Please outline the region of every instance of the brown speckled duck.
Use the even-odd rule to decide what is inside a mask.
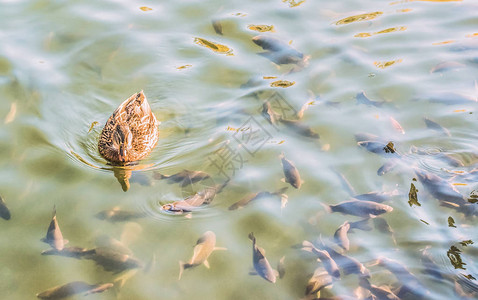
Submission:
[[[99,153],[106,159],[114,164],[123,164],[139,160],[148,155],[156,145],[159,138],[159,132],[158,127],[160,123],[156,118],[152,111],[143,91],[134,94],[120,105],[113,113],[105,124],[100,137],[98,145]]]

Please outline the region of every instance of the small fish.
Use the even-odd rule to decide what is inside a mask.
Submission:
[[[223,30],[221,21],[217,19],[213,19],[212,21],[212,25],[215,32],[220,35],[223,35]]]
[[[273,111],[273,110],[269,101],[265,101],[262,106],[262,110],[261,113],[264,117],[269,123],[274,125],[276,124],[280,117],[280,115]]]
[[[0,217],[6,220],[10,220],[11,216],[11,214],[3,198],[0,195]]]
[[[210,204],[218,193],[222,192],[223,188],[228,184],[229,180],[222,184],[218,184],[213,187],[208,187],[201,191],[193,195],[186,198],[186,199],[163,205],[161,209],[177,214],[181,214],[186,212],[190,212],[196,209],[200,206]]]
[[[320,261],[321,261],[323,266],[328,273],[330,275],[335,278],[340,278],[340,272],[336,262],[335,262],[327,251],[323,250],[319,250],[315,245],[308,241],[303,241],[302,245],[304,246],[303,250],[309,251],[315,254]]]
[[[265,255],[265,250],[256,244],[256,239],[252,231],[249,235],[249,239],[252,241],[253,259],[253,265],[255,270],[259,276],[272,283],[276,283],[276,277],[278,276],[278,272],[271,267]]]
[[[345,201],[340,203],[336,205],[329,205],[327,210],[334,212],[340,212],[340,213],[353,215],[366,218],[373,218],[379,215],[389,212],[393,211],[392,207],[384,204],[368,201],[353,200],[349,201]]]
[[[465,205],[467,202],[463,195],[461,195],[453,185],[447,181],[432,173],[422,170],[415,168],[415,172],[418,178],[421,183],[429,193],[439,201],[444,201],[454,203],[460,206]]]
[[[93,285],[80,281],[74,281],[63,285],[54,287],[47,290],[43,292],[37,294],[36,296],[41,299],[59,299],[69,297],[73,295],[85,292],[87,293],[98,289],[98,293],[107,289],[106,286],[108,286],[108,288],[112,287],[112,284],[93,284]],[[100,291],[99,288],[103,289]]]
[[[68,243],[68,240],[63,239],[63,237],[57,221],[56,214],[56,208],[54,205],[53,212],[53,216],[47,231],[46,237],[40,240],[48,244],[53,248],[60,251],[64,248],[64,245]]]
[[[364,265],[354,258],[339,253],[321,241],[319,244],[319,248],[328,252],[332,258],[341,269],[345,275],[352,274],[356,274],[364,278],[370,278],[370,272]]]
[[[370,152],[386,157],[398,157],[398,154],[393,146],[393,143],[389,142],[385,142],[378,140],[374,140],[370,141],[363,141],[357,142],[357,145],[364,148]]]
[[[100,211],[100,212],[95,215],[95,217],[101,220],[105,220],[113,223],[118,222],[124,222],[139,218],[142,218],[146,216],[146,214],[142,212],[135,212],[131,211],[121,210],[118,208],[112,208],[114,209]]]
[[[224,248],[215,247],[216,241],[216,237],[213,231],[207,231],[198,239],[194,248],[193,255],[189,261],[189,262],[185,263],[181,261],[179,263],[180,268],[178,280],[180,280],[183,272],[186,269],[192,268],[204,264],[208,268],[210,268],[209,263],[207,260],[213,251],[218,250],[227,250]]]
[[[356,195],[356,192],[354,188],[345,176],[345,175],[341,173],[333,168],[332,169],[332,170],[338,177],[341,183],[343,189],[351,196]]]
[[[392,273],[403,286],[399,293],[396,295],[401,299],[405,293],[410,293],[417,296],[428,298],[425,296],[429,295],[429,291],[424,287],[417,277],[410,272],[406,267],[397,261],[388,258],[382,257],[378,259],[378,264],[386,269]]]
[[[281,160],[285,177],[285,182],[291,184],[294,188],[298,189],[300,188],[302,183],[301,181],[300,174],[298,170],[295,166],[290,160],[286,159],[284,154],[282,153],[279,157]]]
[[[405,132],[403,128],[399,122],[392,117],[390,116],[389,118],[393,127],[400,133],[403,134],[405,134]]]
[[[298,51],[294,49],[289,45],[277,39],[267,36],[263,35],[261,36],[256,36],[252,38],[252,41],[263,49],[268,51],[259,54],[267,58],[273,62],[279,65],[284,64],[295,64],[302,67],[306,66],[308,62],[309,57]]]
[[[314,131],[307,125],[298,120],[288,120],[280,117],[279,121],[287,127],[296,133],[300,135],[314,139],[318,139],[320,138],[319,134]]]
[[[426,125],[426,127],[430,129],[440,133],[446,136],[450,137],[451,135],[450,131],[436,122],[428,118],[424,117],[423,119]]]
[[[94,250],[90,250],[85,248],[79,247],[64,247],[62,250],[52,249],[45,250],[41,252],[41,255],[55,255],[69,257],[80,259],[84,256],[90,254],[92,254]]]
[[[163,179],[167,179],[169,184],[176,183],[181,183],[181,187],[185,187],[191,184],[210,178],[210,175],[206,173],[201,171],[196,171],[184,170],[182,171],[172,175],[164,175],[157,172],[153,175],[154,178],[159,180]]]
[[[362,92],[361,92],[356,95],[356,100],[358,104],[363,104],[369,106],[381,107],[385,102],[383,100],[382,102],[370,100],[363,90]]]
[[[320,267],[315,270],[313,275],[312,276],[309,280],[306,287],[305,294],[306,296],[310,295],[314,295],[318,292],[324,288],[333,284],[334,280],[334,278],[326,271],[321,267]]]
[[[143,266],[142,262],[135,258],[130,255],[124,254],[115,250],[105,247],[98,247],[93,249],[83,256],[85,259],[89,259],[95,261],[95,263],[103,267],[104,270],[112,272],[115,274],[122,272],[126,270],[133,269],[142,268]]]
[[[231,210],[235,210],[243,207],[254,201],[265,198],[270,197],[280,197],[282,202],[287,200],[287,195],[283,194],[288,188],[286,187],[272,193],[267,191],[263,191],[256,193],[252,193],[247,195],[237,202],[231,205],[228,209]],[[282,206],[286,204],[282,203],[281,202]]]
[[[396,159],[391,159],[387,161],[377,170],[377,175],[380,176],[382,176],[388,173],[394,169],[398,164],[398,160]]]
[[[396,195],[398,194],[397,190],[390,192],[378,192],[376,191],[358,195],[354,195],[353,198],[359,200],[370,201],[380,203],[390,200],[391,197]]]
[[[360,279],[359,277],[359,285],[364,288],[370,291],[375,298],[372,299],[400,300],[402,298],[400,298],[393,293],[389,287],[379,287],[370,283],[368,279],[366,278],[361,277]]]
[[[348,251],[350,246],[350,242],[347,235],[350,228],[350,225],[348,221],[346,221],[335,231],[334,236],[334,238],[338,246],[339,246],[345,250]]]

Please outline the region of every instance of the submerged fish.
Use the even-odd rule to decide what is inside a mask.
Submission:
[[[91,254],[92,254],[94,250],[90,250],[86,248],[78,247],[64,247],[62,250],[52,249],[45,250],[41,252],[41,255],[55,255],[68,257],[72,257],[78,259],[80,259],[86,255]]]
[[[265,101],[263,104],[261,113],[269,123],[275,125],[280,118],[281,116],[275,112],[273,110],[269,101]]]
[[[262,191],[257,193],[253,193],[249,194],[233,204],[227,209],[231,210],[235,210],[243,207],[254,201],[265,198],[270,197],[280,197],[281,201],[281,205],[284,206],[287,201],[287,195],[283,194],[288,188],[286,187],[274,192]]]
[[[303,250],[309,251],[316,255],[319,260],[321,261],[323,266],[328,273],[330,275],[335,278],[340,278],[340,272],[336,262],[332,258],[328,252],[324,250],[319,250],[315,245],[308,241],[303,241],[302,246],[303,244]]]
[[[350,200],[352,201],[345,201],[340,203],[336,205],[329,205],[328,210],[332,212],[340,212],[340,213],[353,215],[366,218],[372,218],[379,215],[389,212],[393,211],[392,207],[387,205],[370,201]]]
[[[356,274],[364,278],[370,278],[370,271],[361,263],[356,259],[352,257],[341,254],[333,249],[333,248],[327,245],[321,241],[319,244],[319,248],[328,252],[331,257],[336,263],[340,268],[345,275],[352,274]]]
[[[131,211],[121,210],[118,208],[112,208],[114,209],[100,211],[100,212],[95,215],[95,217],[101,220],[105,220],[113,223],[118,222],[122,222],[129,221],[134,219],[141,218],[145,217],[147,215],[143,212],[137,212]]]
[[[348,251],[350,246],[350,242],[347,235],[350,228],[350,225],[348,221],[346,221],[336,230],[334,234],[334,238],[338,246],[339,245],[343,249]]]
[[[306,297],[308,295],[313,295],[315,294],[324,288],[331,285],[334,281],[334,278],[326,271],[321,267],[320,267],[315,270],[313,275],[312,276],[309,280],[306,287],[305,293]]]
[[[53,248],[60,251],[64,248],[64,245],[68,243],[68,240],[64,240],[56,218],[56,208],[54,205],[52,219],[48,228],[45,238],[43,238],[40,240],[48,244]]]
[[[98,247],[90,250],[87,254],[83,256],[85,259],[89,259],[95,261],[95,263],[102,266],[105,271],[110,271],[116,274],[124,271],[130,269],[142,268],[143,266],[142,262],[135,258],[131,256],[106,247]]]
[[[11,214],[5,202],[1,196],[0,197],[0,217],[6,220],[10,220],[11,216]]]
[[[295,166],[290,160],[286,159],[284,154],[282,153],[279,157],[281,160],[285,177],[285,182],[290,183],[294,188],[298,189],[300,188],[302,183],[301,181],[300,174],[298,170]]]
[[[252,231],[249,235],[249,239],[252,241],[253,259],[253,265],[255,270],[257,274],[268,281],[272,283],[276,283],[276,277],[278,276],[278,272],[271,267],[265,255],[265,250],[256,244],[256,239]]]
[[[432,173],[422,170],[416,168],[415,172],[418,178],[421,183],[429,193],[439,201],[444,201],[454,203],[461,206],[467,204],[467,202],[463,195],[459,193],[453,185],[447,181]]]
[[[289,45],[277,39],[267,36],[264,35],[260,36],[256,36],[252,38],[252,41],[263,49],[268,51],[259,54],[279,65],[284,64],[295,64],[301,67],[305,67],[307,65],[309,57],[298,51],[294,49]]]
[[[386,102],[382,101],[382,102],[370,100],[366,94],[362,91],[356,95],[356,100],[358,104],[362,104],[370,106],[380,107]]]
[[[288,120],[283,118],[279,118],[280,122],[293,131],[300,135],[314,139],[318,139],[320,138],[319,134],[312,130],[309,126],[304,124],[302,121],[296,120]]]
[[[359,285],[364,288],[370,291],[371,293],[375,298],[372,299],[396,300],[398,300],[402,299],[397,296],[391,291],[390,287],[385,286],[381,287],[379,287],[370,283],[368,279],[364,278],[360,278],[359,281]]]
[[[113,285],[112,283],[100,284],[90,284],[80,281],[75,281],[63,285],[54,287],[47,290],[43,292],[37,294],[36,296],[41,299],[60,299],[72,296],[73,295],[85,292],[85,295],[93,293],[97,293],[102,292],[112,287]]]
[[[223,188],[228,184],[229,180],[228,179],[225,183],[217,185],[213,187],[208,187],[201,191],[193,195],[186,198],[186,199],[166,204],[162,206],[162,209],[176,214],[181,214],[185,212],[190,212],[196,209],[200,206],[210,204],[218,193],[222,192]]]
[[[180,183],[181,187],[184,187],[206,179],[210,178],[210,175],[202,171],[196,171],[184,170],[182,171],[172,175],[164,175],[157,172],[154,174],[154,178],[157,179],[167,179],[168,183]]]
[[[216,237],[213,231],[207,231],[198,239],[194,248],[193,255],[189,261],[189,262],[185,263],[181,261],[179,263],[180,268],[178,280],[181,279],[182,274],[185,269],[192,268],[204,264],[208,268],[210,268],[209,263],[207,260],[213,251],[218,250],[226,250],[223,248],[215,247],[216,241]]]
[[[444,135],[450,137],[451,135],[450,131],[436,122],[428,118],[424,117],[423,119],[425,123],[427,128],[431,129]]]

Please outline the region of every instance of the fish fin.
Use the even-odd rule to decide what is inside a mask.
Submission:
[[[249,271],[249,273],[248,274],[253,276],[258,275],[257,271]]]
[[[180,280],[183,272],[184,270],[185,263],[181,261],[179,261],[179,273],[178,280]]]
[[[42,238],[41,237],[40,241],[46,243],[48,243],[48,241],[46,237]]]
[[[210,266],[208,260],[205,260],[203,263],[206,268],[210,269]]]
[[[229,250],[227,248],[223,247],[216,247],[212,250],[214,251],[221,250]]]

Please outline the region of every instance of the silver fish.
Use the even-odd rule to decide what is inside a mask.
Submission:
[[[301,180],[300,174],[298,170],[295,166],[290,160],[286,159],[284,154],[283,153],[280,155],[281,163],[282,161],[283,170],[285,177],[285,182],[291,184],[294,188],[298,189],[300,188],[302,183]]]
[[[324,242],[320,241],[319,248],[328,252],[331,257],[341,269],[345,275],[352,274],[356,274],[364,278],[370,278],[370,272],[364,265],[354,258],[341,254],[336,251],[331,247],[326,245]]]
[[[48,244],[53,248],[60,251],[64,248],[64,245],[68,243],[68,240],[63,239],[63,237],[57,221],[56,214],[56,208],[54,205],[52,219],[48,228],[45,238],[43,238],[40,240]]]
[[[270,197],[280,197],[282,201],[286,201],[288,195],[282,194],[289,188],[285,187],[275,192],[261,191],[262,192],[252,193],[247,195],[237,202],[228,207],[229,210],[235,210],[243,207],[254,201],[265,198]],[[281,204],[284,205],[284,203]]]
[[[209,263],[207,260],[213,251],[218,250],[226,250],[224,248],[215,247],[216,241],[216,237],[213,231],[207,231],[198,239],[194,248],[193,255],[190,260],[186,263],[181,261],[179,263],[180,268],[178,280],[180,280],[183,272],[186,269],[192,268],[204,264],[208,268],[210,268]]]
[[[11,214],[3,198],[0,195],[0,217],[6,220],[10,220],[11,216]]]
[[[298,51],[294,49],[289,45],[275,38],[270,37],[262,35],[264,36],[256,36],[252,38],[252,41],[263,49],[268,51],[259,54],[267,58],[273,62],[279,65],[284,64],[295,64],[299,66],[304,67],[307,65],[309,57]]]
[[[453,185],[447,181],[432,173],[419,169],[415,169],[415,172],[419,180],[428,192],[439,201],[451,202],[461,206],[466,204],[467,202],[463,195],[461,195]]]
[[[350,229],[350,225],[348,221],[346,221],[336,230],[334,234],[334,238],[337,244],[338,245],[345,250],[348,251],[350,246],[350,242],[348,238],[348,232]]]
[[[370,201],[350,200],[352,201],[345,201],[340,203],[336,205],[329,205],[328,210],[332,212],[340,212],[340,213],[353,215],[366,218],[369,217],[373,217],[389,212],[393,211],[392,207],[387,205]]]
[[[259,276],[272,283],[276,283],[276,278],[278,275],[276,270],[272,269],[265,255],[265,250],[256,244],[256,239],[252,231],[249,235],[249,239],[252,241],[253,259],[253,265],[255,270]]]
[[[431,129],[444,135],[450,137],[451,135],[450,131],[436,122],[428,118],[424,117],[423,119],[425,123],[427,128]]]
[[[319,250],[315,245],[308,241],[303,241],[302,245],[305,247],[303,249],[311,252],[315,254],[320,261],[322,262],[323,266],[325,269],[329,274],[330,275],[335,278],[340,278],[340,272],[336,262],[335,262],[327,251],[323,250]]]
[[[112,287],[112,284],[90,284],[80,281],[75,281],[63,285],[54,287],[47,290],[43,292],[37,294],[36,296],[41,299],[60,299],[68,297],[77,294],[85,292],[87,293],[93,291],[97,290],[97,292],[102,292],[108,288]]]

